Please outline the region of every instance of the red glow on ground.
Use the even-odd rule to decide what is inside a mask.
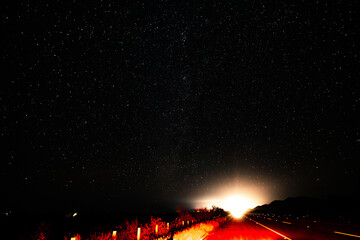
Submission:
[[[279,235],[248,220],[243,219],[235,220],[229,225],[224,225],[223,228],[220,228],[211,235],[210,235],[204,240],[262,240],[272,240],[285,239]]]

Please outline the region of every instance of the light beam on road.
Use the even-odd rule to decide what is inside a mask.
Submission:
[[[263,227],[279,235],[280,237],[281,235],[284,239],[291,240],[293,240],[280,233],[264,225],[263,225],[256,221],[250,218],[249,218],[250,220]]]
[[[336,231],[334,231],[334,233],[343,235],[355,237],[360,238],[360,236],[358,235],[350,234]]]

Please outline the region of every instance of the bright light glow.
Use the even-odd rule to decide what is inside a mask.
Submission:
[[[205,188],[202,194],[200,192],[200,196],[194,197],[190,200],[191,204],[193,208],[206,208],[210,209],[214,206],[222,208],[226,211],[230,212],[233,217],[239,218],[245,213],[249,210],[259,205],[267,203],[269,200],[269,196],[268,189],[263,186],[259,186],[254,184],[248,180],[243,180],[236,178],[230,178],[227,180],[219,181],[214,184],[209,183]]]
[[[257,206],[258,204],[255,200],[245,196],[238,194],[231,195],[229,194],[230,195],[219,196],[218,199],[205,199],[197,201],[197,207],[205,207],[211,210],[212,206],[216,206],[222,208],[226,211],[230,212],[233,217],[238,218],[242,217],[244,213],[246,213],[248,210],[253,208]]]
[[[254,204],[248,199],[242,196],[236,195],[226,198],[223,202],[223,206],[224,210],[229,211],[232,215],[233,217],[238,218],[242,217],[245,212],[254,207]]]

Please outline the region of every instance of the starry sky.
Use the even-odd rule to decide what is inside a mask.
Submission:
[[[213,190],[214,186],[234,181],[242,181],[266,192],[266,201],[301,195],[324,197],[333,194],[350,194],[360,190],[360,137],[359,24],[354,20],[359,14],[355,6],[356,1],[256,1],[96,1],[74,0],[70,1],[20,1],[16,3],[1,3],[1,58],[2,62],[0,100],[2,150],[0,168],[1,208],[11,208],[23,211],[57,211],[61,209],[82,209],[89,211],[152,211],[172,209],[201,193]]]

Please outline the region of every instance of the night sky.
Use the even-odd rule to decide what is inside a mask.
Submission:
[[[19,3],[1,3],[1,58],[2,62],[0,100],[2,147],[0,169],[1,209],[12,209],[47,212],[74,209],[86,211],[166,211],[180,205],[191,207],[189,201],[214,190],[220,185],[238,182],[265,194],[264,202],[300,195],[326,197],[332,194],[351,194],[360,191],[360,92],[359,25],[354,18],[360,14],[356,9],[356,1],[276,1],[271,3],[263,1],[97,1],[74,0],[70,1],[23,1]]]

